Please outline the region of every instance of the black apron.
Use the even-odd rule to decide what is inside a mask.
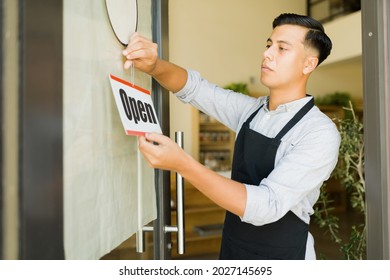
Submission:
[[[257,259],[262,260],[269,259],[273,260],[280,259],[305,259],[306,245],[308,233],[308,224],[307,224],[290,211],[278,221],[266,225],[258,226],[243,222],[237,215],[227,211],[225,219],[221,246],[220,259]],[[262,107],[256,110],[245,122],[240,130],[235,143],[231,179],[246,184],[259,185],[262,179],[266,178],[274,168],[276,153],[282,138],[314,105],[314,100],[312,97],[301,109],[282,129],[275,138],[269,138],[249,128],[250,122]]]

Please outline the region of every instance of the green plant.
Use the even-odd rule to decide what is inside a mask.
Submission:
[[[351,98],[349,93],[345,92],[341,92],[335,91],[337,92],[327,94],[323,96],[319,97],[316,97],[315,100],[317,106],[325,105],[333,105],[345,107],[349,106],[349,105]]]
[[[236,92],[242,93],[248,95],[249,95],[249,91],[246,83],[232,83],[224,87],[226,89],[232,90]]]
[[[341,137],[341,141],[339,153],[339,162],[331,177],[337,178],[345,188],[350,198],[351,207],[357,211],[364,217],[366,213],[365,202],[364,158],[363,124],[356,116],[351,102],[349,102],[349,108],[343,108],[351,113],[352,118],[334,119],[338,126]],[[319,200],[315,208],[314,219],[321,228],[326,228],[331,237],[334,242],[339,245],[345,259],[366,259],[366,226],[364,222],[356,226],[352,227],[350,236],[348,241],[344,241],[340,236],[339,231],[339,218],[332,212],[331,201],[325,187],[322,187]]]

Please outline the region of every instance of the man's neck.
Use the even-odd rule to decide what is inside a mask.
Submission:
[[[269,102],[268,103],[268,107],[269,111],[276,110],[278,106],[297,100],[301,99],[305,97],[306,97],[306,90],[304,87],[303,89],[294,91],[288,90],[270,90]]]

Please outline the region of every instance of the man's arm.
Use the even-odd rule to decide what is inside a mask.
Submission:
[[[210,170],[195,160],[186,153],[174,142],[167,137],[162,135],[152,133],[139,137],[140,150],[151,167],[177,171],[196,188],[220,206],[241,217],[243,216],[246,205],[246,189],[244,185],[224,177]],[[182,89],[186,84],[188,76],[187,71],[179,66],[163,60],[159,59],[157,53],[157,45],[151,41],[142,37],[135,33],[132,37],[129,44],[122,54],[127,58],[124,67],[128,70],[132,65],[139,70],[150,75],[168,90],[175,93]]]
[[[132,64],[139,70],[152,76],[162,86],[171,92],[176,93],[185,86],[187,79],[187,71],[183,68],[170,62],[159,59],[157,50],[158,46],[150,40],[143,37],[134,32],[127,47],[123,52],[123,55],[127,58],[124,65],[125,69],[129,69]]]
[[[179,173],[197,189],[221,207],[241,217],[245,214],[247,195],[245,185],[225,177],[207,168],[195,160],[181,149],[176,143],[172,141],[166,136],[154,133],[150,133],[139,137],[139,148],[147,161],[151,167],[175,171]]]

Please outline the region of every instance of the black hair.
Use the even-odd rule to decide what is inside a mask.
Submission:
[[[332,47],[332,43],[329,37],[325,34],[324,28],[322,24],[316,20],[308,16],[299,15],[291,13],[284,13],[275,18],[272,24],[273,29],[278,26],[287,24],[292,25],[296,25],[308,28],[309,29],[306,35],[305,40],[306,45],[315,49],[319,52],[318,62],[317,66],[321,64],[329,55],[331,51]]]

